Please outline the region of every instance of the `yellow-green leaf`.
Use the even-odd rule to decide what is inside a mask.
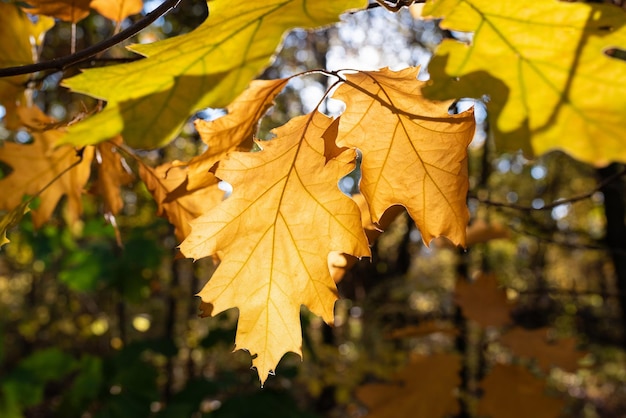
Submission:
[[[21,220],[24,214],[30,210],[28,206],[32,200],[26,200],[16,207],[10,211],[0,216],[0,247],[10,242],[5,233],[11,228],[17,225]]]
[[[468,44],[446,39],[438,49],[429,69],[433,81],[424,91],[427,96],[440,99],[490,96],[489,108],[493,115],[497,144],[504,150],[522,149],[529,153],[541,154],[549,150],[560,149],[583,161],[602,166],[612,161],[626,161],[626,137],[623,130],[626,123],[626,74],[626,62],[609,56],[604,52],[611,48],[626,48],[626,13],[616,6],[565,2],[554,0],[523,0],[512,2],[485,0],[429,0],[423,11],[424,17],[443,18],[441,26],[447,29],[474,33],[472,41]]]
[[[101,113],[71,127],[62,142],[77,145],[96,143],[121,133],[129,145],[140,148],[158,147],[170,141],[191,113],[206,107],[226,107],[270,61],[285,32],[293,28],[312,28],[336,22],[339,14],[349,9],[364,7],[368,3],[363,0],[271,0],[260,2],[234,2],[227,0],[209,1],[210,15],[204,23],[191,33],[146,45],[135,45],[130,48],[148,58],[139,61],[114,67],[89,70],[63,83],[74,91],[83,93],[108,101],[108,105]]]

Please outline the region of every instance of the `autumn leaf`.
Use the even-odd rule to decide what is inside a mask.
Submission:
[[[492,240],[510,238],[510,229],[496,221],[490,221],[488,222],[483,219],[477,219],[467,228],[466,237],[466,243],[467,247],[477,244],[488,242]]]
[[[534,376],[523,366],[497,364],[482,382],[481,386],[484,394],[481,398],[478,405],[478,415],[494,418],[555,418],[560,417],[564,406],[564,400],[548,396],[545,392],[547,387],[545,381]]]
[[[458,412],[458,403],[454,393],[460,381],[459,371],[462,363],[459,355],[440,353],[431,355],[416,355],[409,364],[388,382],[367,384],[357,389],[357,396],[369,409],[368,418],[424,417],[433,418],[445,417]]]
[[[0,218],[0,247],[10,242],[6,235],[6,233],[9,229],[18,225],[22,218],[24,214],[29,211],[29,205],[31,202],[30,200],[26,200],[13,209],[4,214]]]
[[[464,316],[469,319],[478,323],[483,327],[503,327],[511,322],[510,314],[513,307],[507,299],[505,290],[500,288],[497,278],[494,274],[480,274],[478,278],[473,282],[468,282],[464,280],[457,280],[455,292],[455,301],[462,310]]]
[[[58,202],[62,196],[67,196],[68,213],[71,221],[76,221],[82,212],[82,204],[81,197],[84,186],[89,179],[91,162],[94,154],[94,147],[87,147],[79,152],[73,147],[69,146],[54,148],[53,144],[62,136],[62,132],[57,130],[38,131],[35,126],[31,126],[34,143],[24,144],[5,142],[0,151],[0,160],[11,167],[12,171],[5,177],[0,180],[0,189],[4,191],[0,199],[0,210],[11,210],[21,204],[23,195],[39,196],[41,202],[38,208],[32,210],[32,217],[35,227],[39,227],[49,219]],[[25,120],[32,118],[42,125],[53,123],[53,119],[47,117],[37,108],[29,108],[29,112],[35,113],[21,119]]]
[[[153,196],[158,207],[158,214],[166,217],[174,227],[177,240],[181,243],[191,232],[190,222],[199,216],[209,208],[216,206],[223,198],[224,192],[218,188],[217,181],[205,187],[186,192],[181,186],[186,180],[188,174],[184,168],[175,166],[174,163],[166,163],[154,169],[138,161],[139,175]],[[211,179],[215,179],[212,174],[207,173]],[[173,195],[177,189],[179,190]]]
[[[464,245],[466,226],[470,217],[466,206],[466,194],[468,189],[467,148],[474,134],[475,122],[471,111],[456,115],[448,115],[449,102],[434,102],[424,99],[420,92],[423,83],[417,80],[418,68],[409,68],[396,73],[386,69],[376,72],[363,72],[347,75],[347,81],[339,87],[333,97],[346,102],[346,109],[341,119],[337,145],[358,148],[363,152],[361,190],[369,205],[373,221],[377,224],[386,209],[394,205],[404,205],[420,230],[424,241],[427,245],[434,237],[444,235],[456,244]]]
[[[75,23],[83,19],[89,15],[90,9],[90,0],[26,0],[27,3],[33,7],[25,8],[28,13],[49,16],[65,21]]]
[[[93,188],[93,192],[102,197],[104,204],[104,211],[116,216],[123,207],[123,201],[120,192],[120,187],[132,183],[133,177],[125,161],[118,151],[118,148],[122,141],[120,137],[116,139],[96,145],[95,154],[97,166],[97,176]]]
[[[148,58],[136,62],[105,68],[87,70],[79,76],[66,80],[63,84],[75,91],[108,101],[107,107],[100,113],[71,127],[63,142],[76,145],[93,144],[121,134],[131,147],[150,148],[160,146],[170,141],[191,114],[200,109],[208,107],[226,107],[270,61],[285,32],[293,28],[314,28],[335,22],[340,14],[349,9],[365,7],[367,2],[363,0],[323,0],[312,2],[305,0],[270,0],[254,3],[216,0],[210,2],[210,15],[204,23],[191,33],[146,45],[133,45],[130,49]]]
[[[91,0],[90,7],[92,8],[105,17],[114,21],[120,22],[129,16],[141,12],[143,5],[143,0]]]
[[[42,43],[44,35],[54,24],[54,19],[43,16],[34,24],[26,14],[13,4],[0,2],[0,39],[3,39],[6,45],[0,49],[0,68],[12,67],[34,63],[34,48]],[[4,125],[9,129],[15,129],[19,127],[19,123],[16,113],[18,103],[25,107],[27,101],[24,92],[29,76],[24,75],[0,78],[0,103],[5,109]],[[10,47],[5,46],[10,43]]]
[[[626,13],[615,6],[551,0],[521,0],[513,4],[488,0],[429,0],[423,11],[423,16],[444,19],[439,25],[445,29],[474,33],[471,43],[467,44],[448,39],[443,41],[429,67],[431,81],[423,93],[429,97],[439,99],[489,96],[488,108],[493,115],[497,145],[503,150],[524,150],[538,155],[558,148],[582,161],[601,166],[613,161],[626,161],[626,140],[623,134],[626,123],[626,85],[618,81],[626,78],[626,62],[606,55],[607,48],[626,48]]]
[[[548,373],[552,367],[558,367],[569,372],[575,372],[579,367],[579,361],[588,353],[577,350],[577,340],[574,338],[563,338],[552,341],[548,340],[548,330],[544,328],[533,330],[527,330],[517,327],[504,334],[501,338],[501,343],[509,348],[518,356],[534,359],[544,372]]]
[[[300,323],[300,306],[305,305],[328,323],[333,323],[333,308],[338,293],[328,270],[327,257],[331,251],[339,251],[359,257],[370,255],[367,240],[362,230],[359,210],[355,203],[338,189],[337,181],[354,168],[355,152],[349,149],[326,163],[323,135],[333,123],[331,119],[318,112],[293,119],[274,131],[276,139],[259,143],[262,152],[232,153],[218,165],[216,176],[230,183],[234,189],[232,195],[219,205],[192,222],[192,232],[181,245],[183,255],[196,259],[215,254],[222,260],[213,276],[199,294],[203,301],[213,306],[212,316],[232,307],[239,308],[239,320],[235,348],[249,350],[262,384],[285,353],[291,351],[301,355],[302,334]]]
[[[212,121],[196,120],[195,125],[200,137],[208,147],[206,151],[188,162],[180,165],[186,167],[187,173],[187,181],[183,184],[185,191],[191,191],[209,186],[218,181],[209,170],[230,151],[250,151],[253,146],[253,137],[260,119],[273,104],[273,100],[287,84],[288,79],[278,79],[276,80],[254,80],[249,87],[228,106],[226,115]]]

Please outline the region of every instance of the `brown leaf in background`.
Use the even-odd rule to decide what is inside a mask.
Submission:
[[[402,417],[423,418],[438,418],[457,413],[458,409],[458,402],[455,396],[455,391],[460,382],[459,372],[461,367],[461,360],[458,355],[446,353],[440,353],[431,355],[416,355],[409,364],[392,378],[389,382],[367,384],[357,389],[356,395],[369,409],[368,418],[398,418]]]
[[[469,282],[462,278],[457,280],[455,292],[455,301],[462,310],[463,314],[466,318],[476,322],[483,327],[503,327],[511,322],[510,315],[513,305],[508,302],[505,290],[500,288],[498,281],[494,274],[480,274],[475,281]]]
[[[496,222],[491,221],[488,223],[482,219],[476,219],[471,225],[467,227],[466,238],[466,244],[468,247],[476,244],[488,242],[495,239],[502,239],[510,237],[510,230],[503,225]]]
[[[549,329],[543,328],[532,330],[528,330],[517,327],[509,331],[500,338],[501,343],[510,348],[515,355],[528,358],[535,359],[543,371],[547,373],[553,367],[558,367],[569,372],[575,372],[579,367],[578,363],[587,353],[583,351],[576,350],[577,342],[575,338],[564,338],[552,341],[548,339],[548,335]]]
[[[104,204],[105,213],[109,213],[116,216],[123,207],[123,201],[120,192],[120,187],[129,184],[134,178],[122,156],[118,153],[117,148],[123,141],[119,138],[96,145],[97,176],[93,186],[92,191],[102,197]]]
[[[27,0],[25,1],[33,7],[24,8],[25,11],[32,14],[39,14],[56,18],[68,22],[76,23],[89,15],[90,9],[90,0]]]
[[[34,126],[31,132],[34,139],[33,143],[25,144],[6,142],[0,149],[0,160],[11,167],[13,171],[0,180],[0,189],[3,193],[0,197],[0,210],[11,210],[21,204],[24,195],[34,196],[39,195],[40,203],[36,209],[32,209],[32,218],[37,229],[50,218],[61,197],[66,196],[69,221],[76,221],[82,213],[82,197],[83,188],[89,179],[94,152],[94,148],[89,146],[82,149],[82,161],[73,146],[52,147],[63,134],[60,130],[37,131],[35,126],[45,126],[57,121],[48,117],[37,107],[19,110],[21,119],[27,120]],[[43,193],[42,189],[59,176]]]
[[[523,366],[496,364],[481,384],[484,395],[479,401],[478,410],[479,415],[494,418],[556,418],[560,416],[565,403],[563,399],[551,397],[545,394],[546,382],[534,376]]]

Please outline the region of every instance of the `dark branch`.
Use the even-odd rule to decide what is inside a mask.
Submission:
[[[162,4],[143,18],[129,27],[110,38],[75,53],[67,56],[33,64],[0,69],[0,77],[5,77],[35,73],[40,71],[49,70],[63,70],[70,66],[86,60],[128,39],[138,33],[173,8],[176,7],[181,0],[165,0]]]

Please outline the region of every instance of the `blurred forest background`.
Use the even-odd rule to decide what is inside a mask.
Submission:
[[[28,216],[8,235],[12,242],[0,249],[0,418],[76,417],[273,417],[558,417],[626,417],[626,247],[624,167],[616,165],[597,170],[556,152],[531,161],[518,154],[499,154],[489,136],[489,119],[481,102],[459,102],[450,112],[475,104],[479,127],[470,149],[469,248],[461,251],[438,239],[428,249],[407,215],[399,209],[389,216],[389,227],[376,241],[373,260],[362,260],[342,276],[333,329],[303,310],[304,360],[288,354],[262,389],[246,352],[232,353],[237,313],[230,311],[215,318],[199,318],[197,293],[215,268],[207,258],[194,263],[176,256],[178,243],[168,222],[157,215],[156,206],[138,175],[132,159],[126,158],[133,176],[123,191],[124,208],[114,221],[103,216],[100,200],[88,193],[84,196],[85,212],[82,222],[66,224],[63,211],[37,231]],[[394,14],[379,6],[345,16],[342,24],[314,32],[294,31],[287,36],[281,51],[261,78],[282,77],[313,68],[397,69],[421,64],[424,79],[430,54],[442,38],[468,36],[440,31],[434,22],[419,21],[406,8]],[[294,116],[310,111],[326,89],[326,78],[312,75],[293,80],[261,124],[261,138]],[[34,101],[48,114],[62,121],[92,105],[89,99],[58,87],[59,79],[79,70],[75,68],[35,80]],[[128,42],[149,42],[193,30],[208,15],[205,1],[183,0],[179,6]],[[139,153],[150,166],[175,159],[187,160],[203,146],[190,121],[178,138],[162,150]],[[77,51],[113,35],[116,25],[94,12],[75,26]],[[45,60],[70,54],[72,24],[59,22],[46,36],[40,59]],[[120,45],[81,66],[95,66],[136,59]],[[29,140],[27,131],[10,131],[0,125],[0,141]],[[357,192],[358,171],[339,183],[346,193]],[[225,112],[208,108],[196,116],[212,120]],[[330,100],[322,110],[337,115],[342,106]],[[144,13],[155,8],[158,2],[145,2]],[[124,21],[122,29],[140,16]]]

